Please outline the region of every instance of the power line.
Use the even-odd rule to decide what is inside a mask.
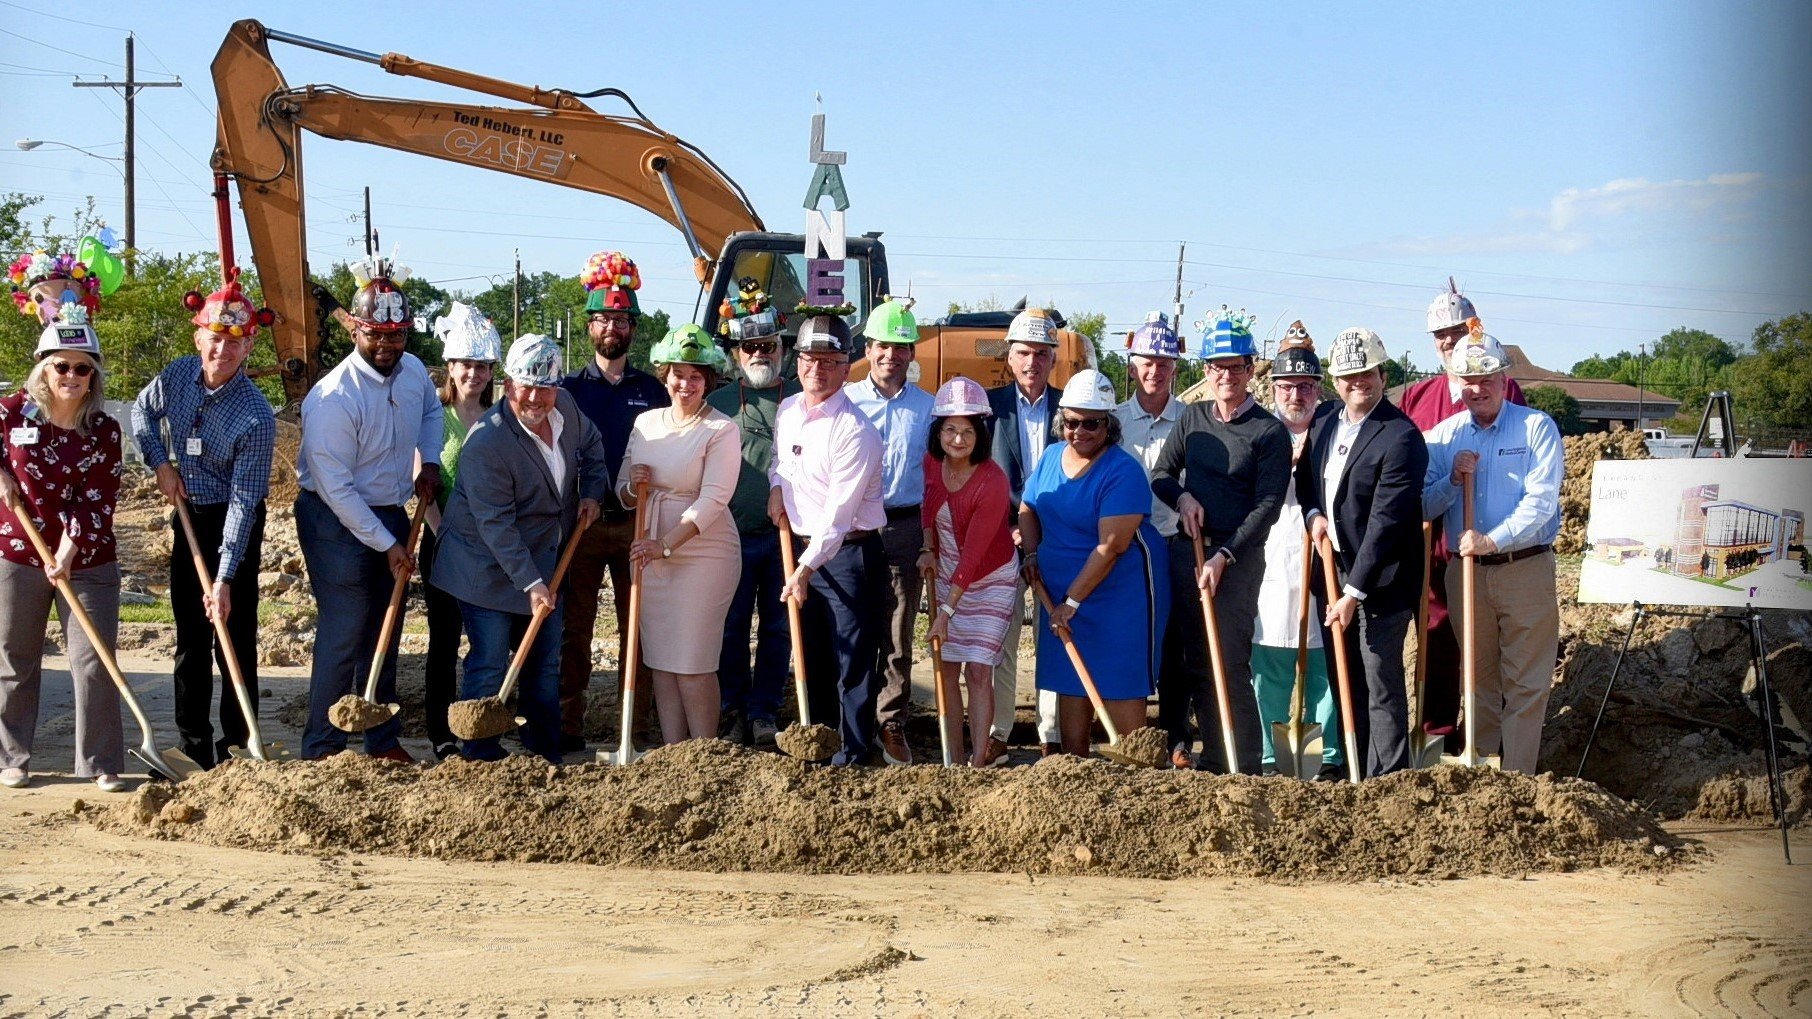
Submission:
[[[0,34],[14,37],[64,54],[110,67],[124,68],[123,64],[106,60],[60,47],[5,29],[0,29]]]

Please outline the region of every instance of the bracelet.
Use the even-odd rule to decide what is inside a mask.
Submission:
[[[1082,604],[1074,598],[1066,596],[1064,600],[1063,604],[1069,607],[1073,610],[1079,610]]]
[[[945,615],[953,617],[955,609],[953,605],[946,603],[940,603],[937,610]]]
[[[934,554],[934,549],[927,547],[922,547],[919,551],[919,555]]]

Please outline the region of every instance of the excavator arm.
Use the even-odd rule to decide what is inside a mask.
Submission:
[[[212,66],[219,107],[213,168],[237,180],[243,216],[266,303],[277,315],[272,329],[288,398],[297,402],[320,373],[318,327],[325,314],[311,294],[303,197],[301,133],[375,145],[543,181],[621,199],[665,219],[686,237],[701,284],[712,277],[711,258],[732,234],[764,228],[740,187],[698,150],[643,118],[598,114],[571,92],[518,85],[393,54],[378,55],[272,31],[249,19],[233,25]],[[270,41],[283,41],[378,65],[391,73],[429,80],[526,104],[529,109],[369,97],[324,84],[290,88],[269,53]]]

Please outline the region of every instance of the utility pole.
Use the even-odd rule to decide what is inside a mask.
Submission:
[[[513,280],[513,303],[512,326],[513,337],[520,336],[520,285],[521,281],[520,260],[520,248],[514,249],[515,257],[515,264]]]
[[[135,79],[134,37],[128,33],[125,42],[125,81],[74,82],[72,87],[83,88],[105,87],[118,89],[125,99],[124,183],[125,217],[125,267],[129,275],[134,272],[136,251],[135,182],[135,98],[137,90],[150,87],[181,87],[181,80],[150,82]]]
[[[371,202],[371,188],[367,185],[363,190],[364,244],[367,257],[369,259],[375,256],[378,246],[378,239],[377,234],[372,225]]]
[[[1645,408],[1644,372],[1646,348],[1646,344],[1639,344],[1638,367],[1638,414],[1636,424],[1636,430],[1640,433],[1644,431],[1645,426],[1644,422]]]
[[[1172,324],[1181,344],[1184,336],[1182,317],[1183,317],[1183,296],[1182,291],[1183,281],[1184,255],[1186,246],[1184,242],[1179,242],[1179,250],[1176,273],[1174,293],[1174,316]]]

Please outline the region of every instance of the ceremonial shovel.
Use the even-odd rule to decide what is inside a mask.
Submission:
[[[788,598],[786,602],[791,640],[792,667],[798,715],[798,724],[802,730],[811,727],[802,639],[802,617],[800,603]],[[783,583],[791,580],[797,566],[789,520],[784,520],[779,528],[784,576]],[[810,760],[821,761],[830,759],[840,748],[840,734],[836,744],[820,750],[823,756]],[[779,747],[790,755],[797,756],[784,740]]]
[[[947,704],[948,700],[945,689],[941,655],[941,642],[933,637],[929,643],[936,700],[936,705],[943,766],[953,767],[953,761]],[[925,583],[931,590],[935,602],[935,573],[928,570],[923,573]]]
[[[633,763],[638,757],[634,749],[633,728],[636,677],[639,671],[641,654],[640,639],[641,595],[643,566],[639,563],[632,566],[625,650],[619,669],[621,681],[619,747],[613,755],[601,752],[597,755],[600,761],[621,765]],[[636,507],[634,513],[632,542],[643,537],[648,514],[646,509],[648,485],[644,482],[635,485]]]
[[[1361,779],[1360,749],[1357,743],[1347,650],[1345,642],[1345,627],[1336,620],[1330,628],[1330,638],[1333,645],[1339,703],[1342,718],[1345,751],[1350,781],[1357,784]],[[1325,585],[1329,604],[1338,598],[1339,587],[1332,540],[1324,536],[1321,540]]]
[[[391,597],[374,650],[363,697],[350,694],[336,701],[329,713],[331,723],[346,732],[363,732],[389,721],[400,711],[400,705],[376,703],[377,688],[391,638],[397,627],[406,593],[410,572],[405,572],[396,578]],[[406,554],[413,556],[430,500],[419,498],[403,548]]]
[[[269,760],[262,743],[256,710],[252,704],[232,640],[225,621],[210,613],[213,626],[233,689],[247,725],[247,738],[244,750],[251,758],[262,761]],[[191,552],[193,563],[204,594],[212,591],[213,581],[200,548],[190,515],[183,500],[175,502],[179,520]]]
[[[78,598],[67,577],[56,580],[56,585],[92,646],[141,728],[142,742],[138,748],[128,748],[127,752],[145,764],[153,774],[177,782],[201,769],[199,765],[180,751],[159,752],[153,729],[139,702],[120,669],[112,651],[102,639],[98,628]],[[51,563],[56,560],[24,506],[18,506],[16,516],[43,562]]]
[[[1275,760],[1280,774],[1306,781],[1314,778],[1324,754],[1322,726],[1306,721],[1309,708],[1306,697],[1309,622],[1312,609],[1311,581],[1314,552],[1311,540],[1305,530],[1303,541],[1303,558],[1295,675],[1289,723],[1272,722],[1272,738]]]
[[[1483,766],[1495,769],[1501,767],[1501,757],[1481,755],[1477,749],[1476,730],[1476,556],[1463,556],[1462,573],[1462,604],[1464,613],[1462,635],[1462,706],[1464,729],[1464,749],[1460,756],[1442,755],[1441,763],[1469,767]],[[1472,473],[1463,476],[1463,530],[1471,531],[1475,524],[1475,482]]]
[[[1207,588],[1197,587],[1206,633],[1218,709],[1217,713],[1221,732],[1227,774],[1239,774],[1239,767],[1230,698],[1212,593]],[[1194,538],[1194,556],[1196,576],[1200,578],[1205,562],[1203,541],[1198,530]]]
[[[1159,762],[1132,756],[1119,750],[1120,736],[1106,709],[1105,704],[1067,626],[1058,626],[1057,633],[1100,722],[1108,736],[1109,744],[1099,749],[1102,756],[1114,762],[1140,767],[1155,768]],[[1049,617],[1055,608],[1041,577],[1032,581],[1036,596]]]
[[[524,724],[525,720],[515,715],[507,705],[531,649],[551,610],[538,605],[513,656],[497,695],[458,702],[449,707],[449,728],[462,739],[482,739],[500,735],[512,728]],[[547,587],[557,597],[565,573],[588,524],[580,524],[570,538]],[[470,716],[460,718],[457,726],[452,716],[457,713]]]
[[[1424,724],[1427,720],[1428,613],[1431,590],[1430,586],[1432,562],[1432,523],[1424,521],[1423,525],[1424,563],[1422,588],[1417,619],[1417,657],[1414,682],[1416,713],[1409,735],[1410,763],[1411,768],[1424,768],[1441,764],[1442,738],[1427,735]]]

